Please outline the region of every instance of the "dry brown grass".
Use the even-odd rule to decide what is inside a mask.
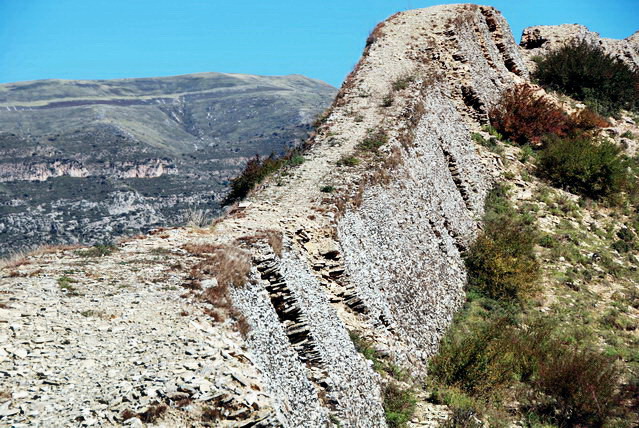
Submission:
[[[230,291],[230,287],[243,287],[247,282],[251,267],[251,260],[247,253],[237,248],[226,245],[210,244],[186,244],[182,248],[203,259],[192,266],[189,272],[188,280],[183,286],[193,291],[182,296],[187,298],[194,297],[212,306],[204,309],[204,313],[212,318],[213,322],[224,322],[228,317],[235,320],[234,327],[245,337],[250,330],[249,324],[244,317],[233,305]],[[281,246],[281,233],[277,234],[273,231],[265,231],[260,235],[260,239],[271,240],[270,246]],[[217,285],[198,292],[202,287],[202,281],[207,278],[215,278]]]
[[[12,269],[29,264],[30,262],[24,254],[20,253],[9,257],[9,258],[0,261],[0,268]]]
[[[132,418],[136,418],[140,419],[144,423],[153,423],[160,419],[164,413],[168,410],[168,406],[165,404],[158,404],[151,406],[144,412],[140,413],[136,413],[128,409],[124,410],[121,414],[122,421],[125,421]]]
[[[282,232],[276,230],[268,229],[260,231],[253,235],[249,235],[238,238],[238,241],[244,243],[248,244],[252,244],[258,242],[263,241],[267,242],[277,256],[281,258],[283,247],[283,236]]]

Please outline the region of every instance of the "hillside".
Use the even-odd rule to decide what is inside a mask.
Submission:
[[[607,200],[587,197],[540,174],[547,142],[510,140],[491,126],[506,94],[531,83],[536,45],[518,47],[502,14],[489,6],[447,5],[398,13],[378,25],[368,38],[364,54],[305,144],[303,164],[280,166],[220,218],[204,227],[161,228],[110,246],[83,248],[50,247],[7,262],[0,272],[0,320],[9,326],[0,346],[0,372],[5,378],[0,397],[0,422],[59,426],[73,420],[82,425],[349,427],[518,426],[562,426],[558,416],[573,415],[553,388],[585,379],[581,404],[596,413],[619,402],[599,402],[589,375],[598,376],[596,385],[614,382],[613,389],[632,394],[638,360],[637,219],[637,115],[622,109],[606,120],[592,112],[592,128],[576,137],[602,139],[599,145],[624,154],[622,191]],[[508,277],[518,275],[518,251],[525,250],[530,274],[517,284],[527,294],[514,302],[473,286],[477,278],[468,259],[487,241],[488,255],[513,246],[517,251],[494,263]],[[530,85],[530,91],[560,107],[562,120],[579,118],[586,105],[557,92]],[[531,233],[520,247],[503,232]],[[595,356],[571,372],[572,356]],[[548,370],[559,380],[538,386]],[[624,417],[610,421],[631,427],[633,415]],[[631,410],[636,397],[623,395],[624,405]],[[558,362],[554,373],[537,361]],[[521,364],[519,355],[532,357]]]
[[[172,77],[93,81],[72,81],[50,80],[0,85],[0,243],[12,243],[12,251],[49,243],[105,243],[120,235],[130,235],[161,226],[184,224],[192,212],[206,212],[209,219],[219,213],[219,204],[227,190],[228,179],[236,175],[249,157],[282,153],[307,137],[313,120],[330,102],[335,90],[324,83],[300,76],[272,77],[215,73],[204,73]],[[6,245],[2,245],[1,255],[7,253]]]

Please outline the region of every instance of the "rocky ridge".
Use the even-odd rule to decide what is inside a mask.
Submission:
[[[36,424],[50,416],[63,425],[69,416],[31,410],[46,401],[36,392],[43,387],[37,373],[17,372],[23,358],[42,359],[37,336],[55,338],[41,347],[50,350],[60,345],[50,330],[39,331],[15,302],[21,299],[38,303],[47,291],[50,299],[65,299],[64,307],[80,312],[104,303],[116,317],[97,326],[117,325],[130,316],[130,330],[149,331],[149,319],[161,320],[160,336],[194,338],[193,354],[178,358],[173,351],[183,348],[160,339],[162,359],[134,355],[145,346],[125,347],[118,365],[138,376],[135,361],[142,361],[149,378],[133,378],[132,390],[155,388],[155,395],[132,394],[124,403],[138,414],[148,411],[149,396],[170,406],[166,418],[154,422],[171,426],[180,421],[206,425],[202,417],[206,405],[223,410],[214,423],[232,425],[386,427],[383,405],[384,381],[356,349],[348,333],[354,332],[374,343],[377,349],[417,379],[423,378],[427,361],[463,299],[465,273],[460,253],[476,235],[486,193],[504,167],[499,156],[473,143],[470,135],[487,122],[487,113],[503,90],[528,78],[527,67],[503,17],[494,8],[471,5],[449,5],[398,13],[377,27],[370,36],[362,60],[347,79],[309,147],[304,164],[273,176],[246,200],[230,208],[226,216],[205,229],[175,229],[123,243],[118,252],[86,261],[76,250],[58,251],[14,261],[2,270],[3,319],[23,322],[9,336],[0,369],[5,387],[2,422]],[[249,390],[260,391],[255,413],[237,413],[212,399],[198,387],[202,378],[240,403],[249,389],[231,379],[246,372],[250,374]],[[199,298],[203,293],[221,294],[219,275],[242,271],[247,263],[247,283],[228,289],[236,315],[224,321],[210,311],[223,309],[223,300],[203,304]],[[125,423],[121,404],[109,402],[77,424]],[[187,249],[225,254],[226,263],[206,272],[197,287],[192,272],[202,258]],[[411,426],[434,426],[447,415],[445,410],[421,404]],[[210,355],[239,348],[246,362],[211,367]],[[68,274],[75,290],[105,288],[107,292],[73,296],[50,281]],[[179,392],[190,392],[196,407],[181,406],[170,394],[175,383]],[[185,326],[190,319],[221,341],[203,343],[195,328]],[[136,317],[140,292],[156,303]],[[382,132],[386,143],[372,149],[361,143]],[[50,324],[66,325],[73,316],[52,312]],[[85,388],[76,400],[94,404],[90,399],[98,387]],[[173,364],[198,368],[188,372],[185,379],[175,375]],[[93,372],[93,380],[111,386],[104,372]],[[51,372],[50,377],[64,380],[64,363]],[[95,332],[107,343],[118,342],[116,335]],[[96,347],[92,347],[96,361],[110,358]],[[70,340],[71,352],[83,352],[80,344]],[[82,415],[82,406],[60,407]],[[171,370],[158,369],[161,360],[172,365]],[[139,424],[142,417],[132,417],[127,423]],[[17,357],[11,349],[22,349]]]
[[[591,44],[601,46],[604,51],[624,62],[635,69],[639,71],[639,32],[636,32],[632,35],[622,40],[611,39],[607,38],[601,38],[599,34],[590,30],[585,26],[577,24],[565,24],[561,25],[535,26],[526,28],[522,34],[520,45],[524,50],[525,55],[529,58],[544,54],[564,44],[583,40]]]

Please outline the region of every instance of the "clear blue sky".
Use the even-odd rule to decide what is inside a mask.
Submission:
[[[375,24],[397,11],[439,4],[460,2],[404,0],[325,0],[319,1],[285,0],[0,0],[0,83],[48,78],[87,79],[158,76],[210,71],[274,75],[300,73],[338,86],[357,61],[367,36]],[[501,10],[509,21],[517,42],[524,27],[543,24],[581,23],[605,37],[624,38],[639,29],[639,0],[495,0],[484,2]]]

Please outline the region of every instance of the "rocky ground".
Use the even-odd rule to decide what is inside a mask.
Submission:
[[[487,110],[505,88],[528,77],[506,23],[490,8],[470,6],[442,6],[394,16],[372,34],[363,58],[322,123],[301,166],[274,174],[244,202],[230,208],[227,217],[210,227],[164,230],[122,243],[116,247],[48,249],[6,263],[0,270],[0,424],[11,426],[43,426],[145,424],[172,426],[384,426],[384,386],[397,380],[360,354],[348,334],[355,332],[375,344],[374,353],[399,372],[406,368],[417,380],[463,297],[464,272],[459,250],[473,237],[486,191],[495,177],[510,173],[517,188],[533,191],[521,172],[518,150],[502,142],[502,154],[472,144],[471,131],[480,132]],[[247,283],[230,291],[238,314],[228,307],[228,295],[212,294],[213,300],[201,299],[208,290],[220,290],[215,276],[223,271],[236,275],[244,267],[219,265],[198,276],[206,255],[221,249],[228,255],[240,253],[237,248],[246,249]],[[448,415],[446,408],[427,403],[426,393],[421,393],[410,427],[438,426]],[[384,131],[388,142],[369,152],[360,146],[376,129]]]
[[[154,419],[144,413],[169,403],[170,409],[157,420],[162,426],[222,426],[218,419],[226,419],[230,425],[254,423],[256,427],[273,415],[259,375],[252,363],[253,356],[244,347],[239,333],[233,329],[229,321],[217,323],[205,314],[206,304],[183,297],[188,267],[198,260],[180,248],[185,242],[201,236],[191,229],[165,231],[143,240],[132,240],[124,243],[108,257],[91,254],[92,249],[44,251],[27,259],[16,259],[0,272],[0,426],[105,426],[126,423],[135,425]],[[224,415],[216,415],[214,409],[223,409]]]

